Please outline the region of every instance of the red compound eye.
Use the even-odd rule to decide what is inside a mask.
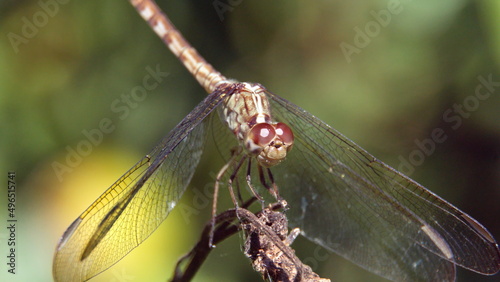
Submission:
[[[292,131],[286,124],[279,122],[281,123],[277,123],[276,128],[276,133],[281,139],[285,144],[292,144],[294,139],[294,136]]]
[[[256,124],[251,130],[249,136],[253,141],[256,144],[260,146],[264,146],[268,144],[272,141],[276,134],[274,128],[270,125],[266,123],[259,123],[261,124]]]

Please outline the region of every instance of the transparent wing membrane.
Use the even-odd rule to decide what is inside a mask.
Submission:
[[[455,276],[454,264],[480,273],[491,274],[498,271],[500,263],[498,247],[486,229],[467,215],[415,182],[375,158],[338,132],[309,113],[278,96],[269,93],[274,119],[290,124],[296,139],[292,152],[283,163],[272,169],[276,182],[279,186],[281,194],[290,205],[289,216],[292,226],[300,227],[307,238],[349,259],[372,272],[396,281],[424,281],[453,280]]]
[[[82,281],[91,278],[114,264],[145,240],[163,221],[175,206],[190,181],[201,156],[206,134],[206,125],[203,121],[208,114],[218,105],[224,96],[224,93],[213,93],[201,103],[178,125],[173,129],[151,153],[145,157],[116,182],[79,217],[73,223],[64,234],[57,248],[53,266],[54,278],[58,281]]]

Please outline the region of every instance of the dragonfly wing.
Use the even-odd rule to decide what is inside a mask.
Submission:
[[[210,95],[179,123],[157,146],[153,151],[134,166],[101,195],[89,208],[72,223],[59,242],[55,255],[53,265],[53,273],[56,281],[82,281],[87,280],[108,268],[122,258],[146,239],[163,221],[174,207],[189,183],[201,156],[206,134],[206,118],[220,103],[225,95],[215,92]]]
[[[269,93],[273,117],[279,121],[286,122],[294,132],[295,138],[294,146],[284,162],[272,168],[275,181],[280,189],[280,193],[290,205],[289,216],[292,226],[299,227],[307,238],[375,273],[392,280],[403,281],[432,281],[453,280],[455,276],[455,264],[483,274],[494,274],[500,269],[500,256],[498,246],[486,229],[469,216],[412,180],[372,156],[360,147],[326,124],[304,110],[276,95]]]

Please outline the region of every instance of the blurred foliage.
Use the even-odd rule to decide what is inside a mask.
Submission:
[[[240,80],[260,82],[272,91],[302,107],[342,132],[379,158],[396,167],[402,157],[407,158],[416,148],[415,140],[429,139],[434,128],[443,128],[448,138],[416,168],[412,177],[482,222],[496,237],[500,239],[500,159],[500,100],[497,89],[485,101],[480,101],[455,130],[443,117],[444,112],[474,97],[479,75],[499,82],[500,44],[500,3],[493,0],[400,1],[400,13],[392,14],[386,25],[373,30],[368,44],[347,59],[341,48],[342,43],[355,44],[357,29],[364,30],[394,1],[227,1],[236,5],[219,17],[212,1],[159,1],[174,23],[207,60],[226,75]],[[58,238],[69,224],[110,184],[145,154],[204,97],[203,90],[142,20],[127,1],[73,1],[58,5],[52,16],[33,18],[45,11],[41,4],[55,1],[23,1],[3,0],[0,4],[0,31],[4,38],[0,42],[0,172],[15,170],[19,184],[17,192],[18,214],[19,272],[14,281],[51,281],[51,260]],[[129,278],[152,281],[163,281],[171,275],[175,260],[190,248],[210,214],[208,208],[189,220],[176,210],[152,237],[109,271],[97,277],[95,281]],[[258,278],[240,251],[241,239],[233,238],[216,249],[197,277],[196,281],[254,281]],[[54,161],[64,163],[69,151],[78,147],[86,138],[83,132],[98,129],[103,118],[111,120],[114,130],[103,134],[103,138],[59,180],[53,168]],[[142,100],[131,106],[126,116],[113,110],[112,105],[141,83],[149,68],[157,68],[170,74]],[[315,270],[339,281],[374,281],[376,277],[335,256],[328,256]],[[218,170],[211,160],[217,155],[208,151],[183,201],[192,201],[193,189],[204,186]],[[315,257],[317,246],[300,239],[296,247],[302,257]],[[496,280],[460,271],[462,281],[492,281]],[[232,207],[227,195],[222,195],[219,210]],[[24,37],[23,43],[12,43],[12,33]],[[39,23],[30,34],[25,26],[35,21]],[[0,280],[12,280],[13,276],[7,276],[3,265]],[[2,230],[1,253],[6,249]]]

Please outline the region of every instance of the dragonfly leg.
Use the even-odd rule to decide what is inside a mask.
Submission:
[[[242,193],[241,195],[240,183],[238,179],[239,178],[235,178],[235,182],[234,183],[236,186],[236,193],[237,199],[241,205],[242,203],[243,205],[244,200],[243,199]]]
[[[279,195],[278,187],[277,186],[274,180],[274,178],[269,168],[265,169],[267,170],[268,177],[271,183],[269,184],[267,183],[263,169],[263,167],[259,165],[258,167],[260,180],[261,184],[266,188],[277,201],[281,201],[282,199]]]
[[[262,208],[262,209],[266,208],[264,206],[265,201],[264,200],[257,192],[254,188],[251,182],[251,158],[249,158],[248,163],[246,178],[247,184],[251,191],[254,196],[261,202]]]
[[[240,207],[239,206],[234,193],[232,185],[235,180],[236,180],[238,196],[240,203],[243,203],[243,200],[241,196],[241,192],[240,192],[238,183],[237,178],[237,174],[241,167],[243,163],[247,157],[248,156],[244,155],[243,156],[238,163],[233,172],[229,178],[228,183],[228,187],[232,200],[235,205],[236,208]]]
[[[281,201],[283,200],[279,194],[279,190],[277,186],[272,173],[270,169],[271,168],[267,168],[268,175],[269,179],[271,182],[271,192],[277,201]]]
[[[216,247],[214,246],[213,245],[213,237],[215,226],[215,219],[216,215],[217,203],[218,196],[220,183],[222,178],[230,167],[233,165],[238,154],[233,154],[231,158],[220,170],[217,175],[216,180],[214,186],[214,192],[212,209],[211,226],[210,234],[209,239],[209,246],[212,247]],[[238,208],[238,203],[236,200],[231,184],[230,183],[229,188],[232,200],[235,205],[236,209]],[[240,163],[242,162],[241,160]]]

